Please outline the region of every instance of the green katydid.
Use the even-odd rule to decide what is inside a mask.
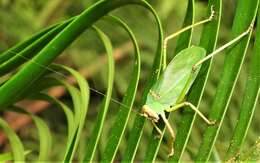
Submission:
[[[229,46],[233,44],[242,38],[246,35],[252,30],[253,26],[253,21],[250,26],[247,30],[231,41],[219,48],[217,50],[206,56],[206,51],[203,47],[193,46],[185,49],[178,53],[172,60],[168,65],[159,79],[151,88],[149,93],[148,93],[146,102],[143,106],[141,111],[141,115],[151,120],[151,121],[158,133],[162,136],[162,131],[157,127],[155,123],[159,121],[160,117],[161,117],[170,133],[171,137],[169,141],[170,148],[169,155],[171,157],[174,153],[173,146],[175,135],[173,130],[165,115],[165,111],[170,112],[174,111],[185,106],[189,106],[193,110],[209,125],[213,125],[216,123],[207,119],[194,105],[189,102],[185,102],[185,96],[191,87],[196,78],[198,73],[200,69],[201,64]],[[214,16],[214,12],[213,7],[211,11],[211,15],[209,18],[189,26],[165,38],[164,43],[164,54],[166,54],[167,42],[179,34],[198,25],[208,22],[212,20]]]
[[[200,65],[204,62],[212,57],[216,54],[233,44],[249,33],[253,27],[253,23],[251,23],[250,27],[244,32],[234,39],[216,50],[212,53],[206,56],[206,52],[204,48],[193,46],[185,49],[178,53],[168,65],[159,79],[152,87],[147,97],[146,102],[141,111],[141,115],[150,119],[155,128],[162,137],[163,132],[157,127],[155,123],[159,121],[160,117],[161,117],[165,124],[171,135],[170,145],[170,149],[169,156],[173,155],[173,144],[175,137],[174,131],[173,130],[165,115],[165,111],[170,112],[174,111],[185,106],[188,106],[196,112],[207,124],[212,125],[215,123],[209,120],[192,104],[188,102],[184,101],[185,96],[191,87],[196,78],[198,73],[200,69]],[[212,6],[211,16],[207,19],[203,20],[199,22],[186,27],[179,31],[169,36],[164,39],[163,53],[166,54],[167,42],[171,39],[184,32],[199,25],[209,22],[213,19],[214,15],[214,11]],[[61,73],[46,67],[50,71],[54,72],[64,77],[67,77]],[[107,96],[106,95],[92,88],[89,88],[93,91],[103,96]],[[112,101],[121,105],[121,103],[116,100],[112,99]],[[29,60],[31,59],[21,56],[25,59]],[[38,63],[34,62],[39,65],[43,66]]]

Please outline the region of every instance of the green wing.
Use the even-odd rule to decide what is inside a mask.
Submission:
[[[149,94],[147,98],[148,98],[150,102],[154,100],[158,102],[163,105],[168,105],[175,104],[179,98],[182,94],[186,94],[195,80],[200,68],[199,66],[195,73],[192,73],[192,66],[198,62],[200,60],[205,57],[206,53],[205,49],[198,47],[194,46],[189,48],[183,50],[175,56],[171,62],[170,62],[165,70],[157,82],[151,89],[151,91],[155,93],[161,97],[159,99],[155,99]]]

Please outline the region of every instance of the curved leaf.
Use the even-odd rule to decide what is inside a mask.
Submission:
[[[105,97],[102,102],[101,108],[100,108],[98,116],[93,129],[92,134],[89,140],[87,141],[89,142],[86,149],[84,161],[91,162],[93,161],[94,155],[99,139],[101,135],[102,128],[104,124],[105,118],[108,110],[113,88],[114,74],[115,69],[114,68],[114,63],[112,46],[110,41],[108,37],[102,31],[95,27],[96,28],[94,28],[98,35],[100,39],[103,43],[105,47],[107,53],[108,59],[108,78],[107,89]]]
[[[96,4],[87,9],[78,16],[64,29],[53,39],[27,64],[17,73],[3,85],[0,88],[0,94],[6,94],[6,96],[0,98],[0,108],[4,108],[12,103],[12,98],[14,97],[27,87],[29,87],[31,83],[35,82],[38,78],[42,76],[48,65],[53,62],[54,59],[59,56],[64,49],[68,46],[81,34],[87,29],[93,25],[96,21],[109,12],[115,9],[128,4],[139,4],[143,1],[139,0],[126,1],[112,0],[109,1],[104,0],[96,2]]]
[[[163,33],[161,23],[159,18],[157,14],[153,8],[146,2],[144,0],[142,5],[150,11],[151,11],[154,16],[155,17],[158,29],[158,40],[156,54],[153,65],[152,71],[147,82],[145,86],[140,104],[142,105],[145,103],[147,94],[152,86],[157,80],[159,77],[160,72],[163,67],[162,63],[163,59],[162,46],[163,48]],[[131,133],[129,138],[127,142],[126,150],[125,150],[123,158],[123,162],[133,162],[135,155],[137,151],[138,145],[141,137],[145,122],[146,118],[139,116],[141,115],[137,115],[137,117],[135,118],[133,127],[130,133]],[[161,139],[160,139],[158,143],[160,143]]]
[[[86,114],[87,113],[89,98],[89,89],[88,84],[84,78],[76,71],[71,68],[62,65],[54,64],[50,66],[51,69],[55,71],[65,71],[69,73],[75,77],[79,86],[81,98],[80,99],[80,113],[78,118],[74,120],[77,122],[74,134],[69,142],[69,150],[67,150],[64,158],[64,162],[69,162],[72,160],[77,148],[83,127],[84,127]]]
[[[259,65],[260,57],[260,21],[258,21],[257,26],[254,47],[253,52],[251,58],[251,63],[246,85],[245,92],[240,109],[240,114],[234,131],[233,134],[230,145],[226,154],[225,159],[228,160],[232,157],[233,157],[238,154],[237,153],[241,151],[241,147],[246,137],[248,128],[249,128],[258,98],[260,91],[260,63]],[[260,19],[260,7],[258,10],[258,19]]]
[[[30,115],[32,118],[34,122],[37,127],[39,135],[40,143],[40,147],[38,160],[41,161],[48,161],[49,159],[49,154],[51,150],[51,133],[48,127],[44,121],[40,118],[36,116],[32,115]]]
[[[14,160],[12,153],[4,153],[0,154],[0,162],[5,162]],[[32,151],[25,151],[24,156],[25,154],[25,156],[31,152]]]
[[[217,41],[220,22],[222,10],[222,1],[220,0],[210,0],[208,6],[208,15],[210,15],[212,5],[213,6],[216,13],[217,18],[216,18],[212,21],[204,25],[204,30],[203,28],[200,44],[200,46],[206,49],[207,50],[207,54],[211,53],[215,49]],[[177,132],[174,148],[175,152],[174,156],[169,159],[170,161],[175,162],[179,162],[187,144],[192,127],[195,119],[196,115],[192,110],[188,108],[184,108],[183,111],[183,116]],[[197,78],[194,83],[191,90],[188,95],[187,100],[196,106],[199,106],[201,100],[208,76],[210,68],[211,62],[211,60],[202,65],[199,73]]]
[[[153,135],[152,135],[149,140],[147,151],[144,160],[147,161],[154,161],[156,158],[160,145],[160,139],[155,139]],[[191,42],[192,33],[192,30],[188,30],[180,35],[179,38],[177,42],[175,53],[176,54],[180,51],[189,46]],[[189,0],[187,7],[186,15],[185,18],[183,26],[186,26],[192,24],[194,21],[194,2],[193,0]],[[169,118],[169,114],[167,114],[168,119]],[[168,55],[167,53],[166,55]]]
[[[132,77],[124,97],[122,101],[122,105],[120,105],[119,110],[119,112],[117,113],[115,122],[114,122],[110,131],[110,135],[107,142],[103,156],[102,161],[107,162],[111,162],[113,161],[125,130],[131,111],[132,106],[134,102],[138,84],[140,73],[141,64],[140,57],[140,53],[137,41],[133,33],[126,23],[125,23],[120,19],[116,17],[110,17],[113,18],[109,20],[111,20],[120,26],[127,32],[131,39],[134,46],[135,54],[134,69],[133,67]]]
[[[0,54],[0,64],[1,64],[6,61],[12,57],[17,53],[18,53],[27,47],[31,44],[36,40],[38,39],[54,28],[55,27],[50,27],[46,29],[45,29],[34,35],[28,39],[20,43],[19,43],[13,47],[12,47],[9,49],[5,51]]]
[[[4,132],[7,136],[9,140],[12,150],[12,154],[15,162],[19,161],[23,161],[25,160],[24,153],[25,153],[24,150],[23,144],[22,144],[20,139],[19,138],[13,130],[1,117],[0,120],[0,128],[2,128]]]
[[[51,144],[52,146],[51,139],[52,141],[51,133],[48,126],[46,124],[42,119],[26,111],[26,110],[16,106],[11,107],[12,110],[10,111],[13,111],[21,113],[26,114],[31,117],[35,124],[38,131],[39,139],[39,144],[40,142],[39,148],[39,152],[38,161],[47,161],[49,157],[49,154],[51,150]]]
[[[46,123],[39,117],[32,114],[25,109],[22,108],[17,106],[12,106],[9,108],[11,112],[12,111],[28,115],[29,116],[30,116],[35,124],[38,131],[39,141],[40,145],[39,146],[39,152],[38,161],[48,161],[50,150],[51,152],[52,140],[51,132],[50,130]]]
[[[21,45],[18,44],[17,47],[12,48],[6,51],[0,59],[2,58],[3,62],[1,63],[0,64],[0,75],[6,74],[7,73],[14,69],[18,68],[21,64],[27,61],[32,57],[35,55],[47,44],[74,19],[69,19],[69,20],[62,23],[56,27],[55,26],[41,32],[24,43],[21,43]],[[27,45],[26,47],[24,46]]]
[[[107,1],[103,0],[98,2],[94,5],[86,10],[81,14],[61,32],[44,48],[27,64],[17,73],[13,77],[0,87],[0,94],[4,94],[7,96],[0,98],[0,103],[1,109],[13,103],[13,98],[25,89],[27,88],[41,76],[42,76],[44,71],[46,71],[46,67],[71,43],[86,29],[90,27],[100,18],[109,12],[115,9],[128,4],[136,4],[141,5],[148,6],[145,1],[137,0],[127,1],[115,0]],[[153,68],[155,73],[153,75],[154,80],[158,77],[159,71],[156,71],[156,69],[160,69],[161,59],[161,55],[158,53],[161,51],[162,39],[159,40],[159,45],[157,58]],[[78,144],[74,141],[78,141],[79,133],[71,143],[73,147],[65,159],[66,160],[70,160],[73,153],[75,149],[73,144]],[[161,38],[162,33],[160,24],[158,24],[160,31],[160,38]],[[144,122],[144,118],[142,118],[142,123]],[[82,117],[86,116],[83,113]],[[159,20],[157,16],[157,21]],[[78,129],[81,130],[81,128]],[[142,130],[142,129],[137,132]]]
[[[225,115],[234,87],[236,83],[237,79],[248,45],[251,34],[237,43],[233,48],[229,50],[226,56],[223,70],[221,74],[221,80],[218,86],[214,99],[209,117],[212,119],[217,121],[218,125],[211,126],[207,127],[207,128],[204,134],[202,143],[199,149],[199,151],[196,157],[197,162],[203,161],[207,161],[209,158],[213,147],[215,142],[218,135],[219,130]],[[246,30],[255,18],[257,9],[259,4],[259,0],[249,1],[239,0],[237,5],[237,9],[236,14],[233,25],[232,32],[233,36],[237,36]]]
[[[74,117],[72,120],[74,121],[74,125],[71,125],[71,129],[70,131],[70,126],[68,132],[69,138],[72,138],[72,135],[73,131],[75,128],[79,123],[80,118],[81,114],[81,98],[83,98],[80,93],[78,89],[75,87],[71,85],[65,80],[56,79],[54,79],[58,82],[64,86],[65,86],[68,92],[72,99],[74,111]],[[69,113],[72,114],[73,114],[73,113]],[[70,124],[69,122],[68,124]],[[72,122],[71,124],[73,124]]]
[[[67,120],[68,126],[68,140],[72,139],[73,133],[75,129],[76,125],[75,122],[75,118],[73,114],[73,113],[69,107],[62,102],[57,99],[53,97],[48,95],[48,94],[41,93],[37,93],[30,96],[31,99],[38,100],[42,100],[47,101],[53,104],[60,109],[62,109],[65,114]]]
[[[45,77],[41,78],[27,88],[22,91],[24,92],[22,92],[18,95],[14,97],[12,101],[14,102],[12,103],[15,103],[24,99],[33,94],[37,93],[46,89],[48,89],[55,86],[59,86],[61,83],[54,79],[49,77]]]

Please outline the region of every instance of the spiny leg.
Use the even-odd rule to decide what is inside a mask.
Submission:
[[[211,121],[206,118],[197,108],[198,107],[195,107],[192,103],[188,102],[185,102],[178,104],[173,107],[166,110],[167,112],[171,112],[179,109],[185,107],[183,106],[188,106],[198,114],[208,125],[214,125],[215,123],[215,121]]]
[[[175,135],[174,131],[171,126],[169,122],[165,116],[164,114],[162,115],[161,116],[165,124],[167,129],[169,130],[171,137],[168,143],[169,143],[169,152],[168,157],[172,156],[174,154],[174,150],[173,145],[174,145]]]
[[[168,41],[172,39],[182,33],[190,29],[205,23],[209,22],[213,20],[215,14],[214,7],[215,6],[211,6],[211,14],[209,18],[208,16],[208,18],[193,24],[185,27],[182,29],[168,36],[164,39],[163,48],[163,54],[166,54]]]
[[[206,57],[199,61],[194,65],[192,69],[194,70],[192,71],[195,71],[199,65],[211,58],[215,55],[219,53],[225,49],[238,41],[242,38],[250,33],[253,29],[254,24],[254,20],[253,20],[250,25],[246,31],[242,33],[238,36],[229,42],[220,47],[210,54],[206,56]]]

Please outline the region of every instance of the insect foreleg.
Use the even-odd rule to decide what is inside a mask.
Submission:
[[[171,137],[168,143],[169,143],[169,154],[168,155],[169,157],[173,155],[174,154],[173,143],[174,145],[175,135],[174,130],[172,128],[169,122],[165,116],[164,114],[162,115],[161,116],[165,124],[167,129],[169,130]]]
[[[206,123],[210,125],[214,125],[216,123],[213,121],[211,121],[206,118],[197,108],[198,107],[195,107],[192,103],[188,102],[185,102],[178,104],[166,110],[167,112],[171,112],[179,109],[185,107],[183,106],[188,106],[198,114]]]

